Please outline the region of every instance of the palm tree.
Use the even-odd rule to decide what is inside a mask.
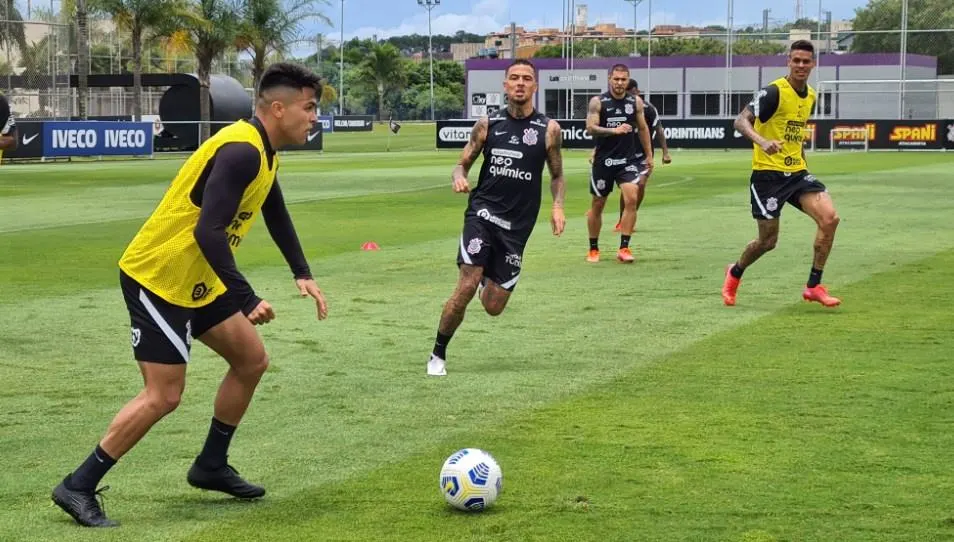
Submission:
[[[384,96],[386,91],[403,88],[406,81],[406,76],[400,52],[395,46],[389,43],[376,43],[369,48],[367,53],[358,65],[358,74],[360,79],[372,86],[378,97],[378,104],[377,117],[380,122],[384,109]]]
[[[200,143],[206,140],[210,133],[210,100],[209,91],[212,63],[234,44],[238,32],[240,20],[234,0],[194,0],[187,11],[183,12],[178,25],[181,32],[183,32],[195,55],[197,63],[196,73],[199,83],[200,111]]]
[[[0,15],[0,20],[4,21],[0,26],[0,46],[7,52],[8,58],[11,49],[15,47],[21,52],[27,48],[24,25],[22,16],[15,6],[13,0],[0,0],[0,5],[3,9]]]
[[[50,65],[50,50],[51,42],[49,34],[38,41],[34,41],[21,50],[20,66],[24,70],[20,73],[24,78],[26,88],[38,90],[39,111],[35,114],[40,117],[51,115],[49,108],[51,97],[49,91],[43,92],[44,84],[40,83],[42,77],[51,74]]]
[[[87,120],[88,94],[88,77],[90,65],[89,61],[88,32],[88,13],[86,0],[76,0],[75,4],[76,10],[76,24],[77,46],[78,55],[77,59],[78,87],[78,115],[81,120]]]
[[[264,71],[267,58],[272,53],[283,55],[288,53],[291,45],[303,41],[301,30],[301,22],[313,17],[331,26],[331,20],[318,10],[317,4],[329,4],[328,0],[242,0],[242,16],[236,41],[236,47],[249,53],[252,59],[252,69],[253,87],[257,88],[261,76]]]
[[[185,9],[184,0],[89,0],[94,10],[111,15],[118,27],[128,29],[131,35],[133,71],[133,116],[135,121],[141,120],[142,108],[142,84],[141,79],[143,68],[143,45],[146,34],[150,32],[159,33],[164,29],[172,26],[176,15]]]

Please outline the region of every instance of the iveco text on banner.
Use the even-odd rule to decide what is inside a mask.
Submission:
[[[82,122],[45,122],[42,127],[43,157],[91,156],[112,156],[121,155],[136,156],[151,155],[153,151],[153,128],[150,122],[108,122],[84,121]]]

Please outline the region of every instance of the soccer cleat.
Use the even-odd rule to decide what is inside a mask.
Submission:
[[[635,259],[629,246],[624,248],[620,248],[617,253],[617,258],[620,262],[625,263],[633,263]]]
[[[201,467],[196,461],[187,473],[187,481],[191,486],[201,489],[223,492],[232,496],[243,499],[253,499],[263,497],[265,493],[265,488],[251,484],[239,476],[238,471],[228,464],[221,467],[209,470]]]
[[[104,511],[101,507],[101,502],[96,499],[102,499],[102,492],[107,491],[108,485],[94,491],[88,491],[72,490],[66,487],[68,477],[53,489],[52,497],[53,502],[73,518],[78,524],[88,527],[117,527],[119,523],[107,518]]]
[[[599,250],[595,249],[590,249],[587,256],[586,261],[591,263],[595,263],[599,262],[599,258],[600,254]]]
[[[729,264],[726,270],[725,277],[722,289],[722,295],[723,301],[726,306],[735,306],[737,291],[741,280],[735,277],[731,274],[731,270],[734,264]]]
[[[427,376],[446,376],[445,361],[439,357],[432,353],[427,364]]]
[[[818,285],[814,287],[806,287],[803,291],[803,299],[812,302],[812,301],[820,303],[826,307],[835,307],[841,304],[841,300],[828,294],[826,286]]]

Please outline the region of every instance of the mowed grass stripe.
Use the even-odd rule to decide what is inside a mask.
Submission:
[[[954,252],[949,251],[842,288],[851,310],[823,312],[802,304],[714,336],[566,401],[499,419],[424,449],[405,460],[380,467],[368,475],[263,504],[187,538],[196,541],[248,536],[261,540],[565,540],[724,540],[729,541],[834,540],[867,542],[871,540],[923,541],[951,539],[954,479],[946,459],[952,445],[949,353],[954,345],[949,333],[954,317],[947,308],[954,300]],[[503,466],[506,487],[500,502],[492,511],[476,516],[449,511],[439,495],[437,475],[442,458],[464,445],[491,449]]]

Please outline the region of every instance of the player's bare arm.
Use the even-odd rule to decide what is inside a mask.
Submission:
[[[551,215],[551,224],[554,235],[560,235],[564,231],[565,223],[564,203],[565,199],[565,183],[562,152],[563,137],[561,127],[555,120],[550,120],[547,127],[546,139],[547,163],[551,178],[551,193],[553,200],[553,205]]]
[[[279,183],[276,179],[262,207],[262,213],[268,230],[274,242],[279,249],[291,269],[301,297],[310,297],[316,301],[318,320],[327,318],[328,310],[327,303],[321,290],[312,276],[301,246],[298,236],[285,202]]]
[[[15,150],[17,147],[17,133],[15,129],[12,134],[0,136],[0,151]]]
[[[600,98],[597,96],[591,99],[588,106],[588,111],[586,119],[586,132],[593,137],[610,137],[624,134],[632,131],[632,127],[626,123],[614,128],[603,127],[599,125],[600,120],[601,104]]]
[[[471,132],[470,138],[463,150],[457,164],[452,173],[453,188],[456,193],[469,192],[470,188],[467,178],[469,171],[481,153],[486,140],[488,125],[488,121],[487,117],[482,117],[475,124]]]
[[[644,110],[645,108],[642,99],[636,97],[636,117],[639,139],[642,145],[643,149],[652,149],[652,144],[650,130],[645,118]],[[652,153],[647,151],[644,162],[649,174],[653,169],[654,165]]]
[[[734,124],[735,129],[737,130],[750,140],[761,147],[767,154],[774,154],[780,151],[782,146],[782,141],[770,141],[764,138],[755,130],[754,125],[755,115],[752,110],[746,107],[739,114],[736,118]]]

